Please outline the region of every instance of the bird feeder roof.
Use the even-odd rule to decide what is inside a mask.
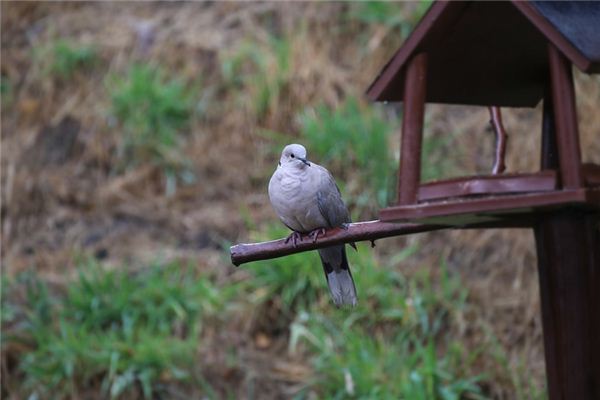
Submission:
[[[498,2],[438,1],[433,4],[410,36],[383,69],[367,91],[368,98],[375,101],[401,101],[404,90],[405,65],[413,55],[423,52],[428,53],[427,86],[426,101],[438,103],[524,107],[534,107],[542,98],[549,79],[548,52],[548,43],[552,44],[584,73],[600,73],[600,36],[598,32],[600,17],[600,3],[594,2],[560,1],[556,2],[534,1],[530,2],[514,1]]]

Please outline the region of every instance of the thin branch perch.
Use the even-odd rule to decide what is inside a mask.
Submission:
[[[328,230],[315,242],[307,236],[295,246],[291,241],[286,242],[285,238],[266,242],[234,245],[230,249],[232,263],[237,266],[248,262],[269,259],[344,243],[349,243],[363,241],[374,241],[381,238],[432,231],[446,228],[446,226],[405,223],[388,223],[376,220],[349,224],[347,229],[337,228]]]

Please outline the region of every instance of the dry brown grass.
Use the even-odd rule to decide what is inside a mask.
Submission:
[[[222,279],[241,279],[224,265],[221,249],[223,241],[235,242],[249,237],[239,210],[245,210],[257,222],[275,219],[268,204],[265,187],[274,162],[269,143],[258,133],[265,128],[289,133],[291,142],[299,130],[294,115],[304,107],[320,102],[336,106],[345,96],[360,94],[403,39],[385,27],[354,24],[341,31],[342,11],[350,6],[338,3],[183,3],[173,4],[151,3],[2,3],[2,74],[13,86],[10,103],[2,105],[2,267],[10,275],[32,267],[51,280],[60,281],[71,274],[74,254],[93,254],[115,265],[127,260],[136,265],[157,258],[191,260],[222,275]],[[463,326],[455,329],[473,349],[489,342],[491,333],[498,339],[498,352],[506,352],[507,365],[498,365],[499,355],[482,354],[477,358],[482,370],[492,371],[496,381],[487,391],[495,398],[511,398],[520,374],[528,374],[537,387],[544,385],[544,367],[533,234],[523,230],[438,232],[382,242],[375,251],[385,256],[410,243],[419,243],[419,252],[400,266],[405,272],[438,266],[440,258],[446,258],[451,269],[460,272],[471,294]],[[104,77],[124,71],[133,60],[163,65],[170,73],[188,79],[201,78],[208,110],[193,121],[183,154],[191,160],[198,182],[181,188],[171,197],[164,195],[164,178],[155,167],[142,166],[117,175],[111,169],[121,133],[106,119],[109,102]],[[260,119],[251,112],[252,93],[237,93],[222,85],[221,63],[246,44],[265,49],[272,32],[290,39],[290,68],[279,96]],[[485,130],[488,118],[486,109],[434,106],[428,108],[428,136],[453,135],[446,157],[456,157],[457,171],[480,172],[490,170],[493,137]],[[297,384],[309,373],[303,363],[277,357],[283,341],[262,352],[260,340],[246,321],[233,321],[231,328],[244,334],[214,333],[214,340],[246,348],[244,367],[255,369],[259,383],[270,384],[275,397],[287,397],[289,387]],[[541,107],[531,110],[504,110],[505,125],[510,135],[507,164],[509,171],[534,171],[538,165]],[[62,37],[97,48],[101,61],[89,71],[77,72],[67,82],[43,74],[43,61],[32,58],[32,50]],[[600,80],[577,73],[576,78],[583,154],[586,161],[600,162],[599,122]],[[213,365],[214,381],[237,382],[242,371],[224,367],[222,352],[201,355]],[[267,73],[276,74],[279,67],[274,60],[267,60]],[[276,365],[265,374],[260,367],[272,363]],[[142,46],[152,38],[152,44],[146,52]],[[289,371],[287,376],[277,376],[277,371]],[[364,39],[366,49],[357,45]],[[459,147],[459,154],[449,152]]]

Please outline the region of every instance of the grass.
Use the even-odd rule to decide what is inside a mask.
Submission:
[[[430,136],[426,135],[423,140],[421,178],[421,182],[427,182],[440,179],[448,178],[454,175],[460,170],[457,161],[462,155],[462,150],[456,146],[452,147],[452,134],[444,137],[436,136]]]
[[[419,1],[413,11],[409,13],[405,12],[406,7],[396,2],[382,1],[368,1],[364,2],[359,2],[353,7],[349,9],[347,15],[349,19],[356,20],[368,25],[379,25],[394,29],[400,30],[402,37],[406,37],[412,30],[416,24],[431,5],[431,1]]]
[[[13,96],[13,86],[8,76],[4,75],[5,74],[0,74],[0,95],[1,105],[3,109],[8,107],[12,104]]]
[[[74,77],[79,72],[89,70],[99,62],[98,53],[94,46],[77,44],[67,39],[58,39],[40,47],[34,48],[33,57],[40,69],[42,78],[49,76],[57,78],[63,82],[66,82]]]
[[[289,40],[283,37],[269,36],[266,44],[246,43],[242,45],[234,51],[224,56],[221,65],[221,72],[225,88],[232,91],[236,94],[237,101],[240,106],[250,111],[256,118],[260,122],[277,111],[282,95],[291,78],[290,60],[291,56],[291,44]]]
[[[258,263],[252,268],[253,278],[249,283],[252,292],[265,303],[267,299],[281,304],[281,308],[292,322],[289,328],[289,348],[292,353],[301,351],[306,353],[315,371],[312,379],[296,397],[309,398],[316,393],[318,398],[349,398],[366,399],[375,398],[440,399],[483,398],[478,383],[483,377],[469,375],[468,370],[472,359],[459,340],[445,335],[455,316],[465,308],[467,293],[457,276],[451,275],[443,262],[439,278],[434,280],[430,274],[422,272],[408,279],[396,270],[382,265],[368,249],[361,247],[357,253],[349,249],[349,258],[359,295],[359,305],[355,308],[336,309],[332,305],[318,258],[315,253],[304,253]],[[256,240],[285,236],[286,231],[277,227],[267,226]],[[417,250],[413,247],[406,249],[395,257],[395,262],[400,262]]]
[[[468,375],[469,355],[459,342],[441,333],[450,326],[452,315],[464,308],[466,293],[457,278],[449,275],[446,268],[442,265],[442,277],[437,285],[431,283],[431,276],[424,274],[408,280],[395,270],[380,266],[368,252],[360,252],[350,258],[360,298],[359,305],[356,309],[340,311],[328,307],[300,313],[291,327],[290,349],[294,352],[302,348],[309,353],[316,375],[300,398],[312,391],[324,398],[391,399],[403,398],[412,399],[454,399],[483,397],[477,384],[481,377]]]
[[[108,89],[112,104],[112,113],[123,128],[123,139],[119,150],[121,159],[125,166],[133,166],[145,163],[150,163],[161,167],[170,179],[185,167],[185,160],[181,155],[181,136],[189,127],[193,112],[193,97],[189,86],[178,78],[168,78],[159,68],[149,65],[133,64],[123,76],[114,76],[109,80]]]
[[[69,284],[63,292],[55,292],[33,274],[22,275],[13,281],[3,283],[3,323],[12,327],[3,336],[3,346],[20,343],[23,348],[18,367],[23,377],[22,394],[31,398],[60,397],[96,388],[107,398],[116,398],[127,393],[152,398],[159,392],[161,387],[171,382],[194,380],[193,365],[203,320],[221,311],[228,300],[229,292],[218,290],[207,278],[195,276],[190,270],[177,265],[155,266],[134,274],[122,270],[108,271],[93,262],[79,267],[79,277]],[[23,296],[22,302],[14,302],[21,292]]]
[[[52,60],[50,64],[50,71],[61,78],[66,79],[70,77],[78,70],[88,68],[94,65],[98,60],[97,52],[94,47],[83,45],[76,45],[66,40],[62,39],[55,42],[52,46]]]
[[[328,290],[319,257],[316,252],[294,254],[286,257],[262,261],[258,263],[251,264],[247,267],[252,270],[253,278],[249,286],[254,305],[263,304],[269,300],[276,299],[281,300],[281,311],[287,315],[293,314],[301,310],[306,310],[319,301]],[[282,225],[273,224],[268,226],[253,237],[252,241],[263,241],[286,236],[291,232]]]
[[[478,353],[469,352],[451,332],[466,306],[467,293],[458,277],[450,272],[443,261],[435,277],[424,269],[407,278],[394,267],[418,250],[415,246],[404,249],[386,262],[379,261],[370,249],[360,246],[358,252],[347,249],[359,297],[358,307],[337,309],[332,304],[319,260],[315,252],[297,254],[250,265],[251,278],[217,286],[207,277],[198,276],[190,269],[177,264],[155,265],[137,272],[109,270],[90,260],[79,264],[77,277],[57,289],[30,273],[2,281],[2,323],[6,328],[3,335],[3,351],[10,349],[19,366],[8,387],[17,387],[20,395],[40,398],[65,397],[92,391],[108,398],[134,397],[153,398],[166,393],[171,385],[185,385],[212,398],[218,396],[197,366],[204,326],[215,326],[215,319],[231,320],[254,309],[262,310],[262,314],[273,315],[273,308],[277,311],[273,329],[288,331],[284,337],[291,353],[301,353],[314,372],[296,394],[296,398],[378,398],[441,399],[484,398],[479,384],[486,381],[483,374],[474,374],[472,364]],[[288,230],[277,224],[255,229],[257,240],[285,236]],[[228,358],[236,367],[239,357],[236,350]],[[533,393],[526,382],[520,382],[523,392]]]

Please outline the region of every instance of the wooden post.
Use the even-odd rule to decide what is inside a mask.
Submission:
[[[579,399],[581,400],[600,399],[600,220],[597,214],[587,214],[582,211],[566,209],[554,212],[542,218],[534,228],[537,252],[546,366],[549,400]],[[560,163],[561,170],[567,166],[564,161],[563,143],[558,141],[557,133],[560,117],[563,113],[556,113],[555,103],[548,93],[544,100],[544,111],[542,131],[542,169],[556,169]],[[572,182],[575,175],[572,171],[562,174],[563,181]]]
[[[421,158],[424,114],[426,93],[427,53],[421,53],[414,56],[409,62],[405,76],[403,103],[403,115],[401,144],[400,167],[398,177],[398,206],[417,203],[421,169]]]
[[[553,105],[551,92],[547,89],[544,96],[543,105],[542,128],[541,159],[541,166],[542,170],[552,169],[556,170],[559,168],[558,151],[556,139],[556,126],[555,128]],[[558,179],[560,179],[561,175],[558,175]]]
[[[559,153],[560,168],[563,188],[574,189],[583,187],[583,179],[581,171],[581,153],[579,139],[574,87],[570,61],[550,43],[548,49],[551,81],[552,99],[555,119],[556,137]]]
[[[544,343],[549,396],[549,400],[600,400],[600,312],[598,291],[600,290],[600,233],[598,226],[600,219],[596,216],[572,210],[562,210],[554,213],[544,218],[535,229],[544,337]]]

